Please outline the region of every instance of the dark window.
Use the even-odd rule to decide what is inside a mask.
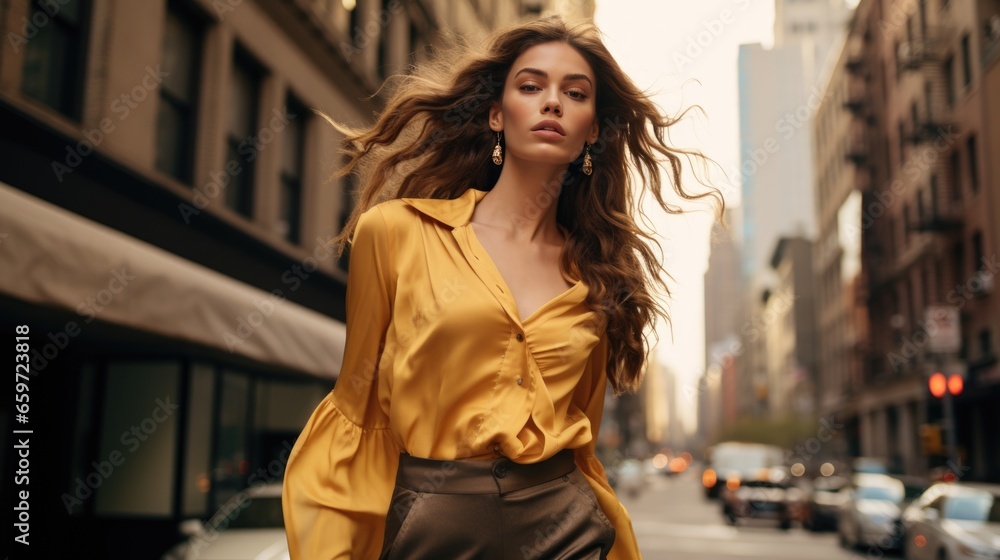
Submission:
[[[963,87],[968,87],[971,83],[972,78],[971,73],[971,59],[970,36],[967,34],[961,38],[962,65],[962,80]]]
[[[250,403],[253,398],[251,380],[244,374],[232,371],[224,371],[219,382],[219,393],[216,398],[218,403],[214,443],[213,474],[210,488],[213,492],[212,508],[216,510],[224,503],[246,487],[246,483],[249,472],[249,436]]]
[[[235,52],[232,78],[229,85],[231,89],[227,137],[227,166],[226,173],[231,176],[230,183],[225,190],[227,205],[248,218],[252,215],[254,167],[257,160],[259,146],[256,142],[258,108],[259,104],[258,97],[262,72],[246,53],[237,47]]]
[[[927,38],[927,28],[928,30],[927,19],[926,6],[927,0],[918,0],[920,19],[920,24],[921,36],[924,40]]]
[[[377,61],[377,69],[380,76],[384,78],[390,74],[392,69],[389,68],[390,48],[390,35],[391,31],[389,25],[379,25],[379,31]],[[382,17],[389,17],[389,8],[388,4],[389,0],[381,0],[380,6]]]
[[[357,176],[352,173],[341,177],[342,195],[338,231],[342,231],[346,224],[351,213],[356,205]],[[349,265],[350,251],[350,243],[344,246],[344,250],[338,265],[342,270],[347,271]],[[348,160],[345,155],[343,162],[345,165]]]
[[[991,332],[988,328],[984,328],[979,332],[980,349],[981,355],[985,357],[992,355],[992,347]]]
[[[945,85],[946,101],[949,107],[953,106],[955,101],[954,76],[954,56],[950,56],[944,61],[943,74],[943,78],[945,81]]]
[[[930,265],[928,264],[921,268],[921,283],[922,307],[925,308],[931,304],[931,291],[930,286],[931,278]]]
[[[939,201],[938,197],[939,195],[938,179],[936,174],[932,174],[929,183],[929,207],[928,209],[932,215],[936,213],[936,208]]]
[[[905,125],[901,120],[898,124],[898,161],[899,165],[902,165],[904,158],[905,143],[906,131]]]
[[[199,86],[201,29],[195,20],[171,4],[168,8],[165,24],[162,59],[162,70],[165,75],[161,86],[157,120],[156,149],[156,167],[182,182],[190,183],[192,179],[195,139],[195,121]]]
[[[956,149],[951,152],[949,159],[949,169],[951,177],[952,187],[952,200],[955,201],[961,200],[962,196],[962,187],[960,159],[960,155],[957,149]]]
[[[359,48],[359,39],[362,32],[361,28],[360,13],[360,7],[355,4],[349,10],[349,27],[348,34],[354,48]]]
[[[292,116],[285,128],[282,140],[282,158],[280,178],[279,219],[279,234],[293,243],[299,243],[301,239],[301,228],[304,148],[305,144],[305,130],[307,110],[304,106],[293,98],[289,98],[287,109]]]
[[[928,122],[933,123],[935,115],[932,106],[932,97],[931,84],[925,80],[924,85],[924,94],[925,112]]]
[[[984,257],[983,236],[981,232],[975,232],[972,237],[972,254],[973,260],[971,269],[973,275],[977,274],[981,266],[983,265]]]
[[[918,224],[924,221],[926,217],[925,212],[925,194],[922,190],[917,197],[917,218]]]
[[[408,39],[409,45],[409,61],[411,65],[416,63],[418,60],[418,51],[420,48],[421,36],[419,27],[411,20],[409,24],[409,35]]]
[[[910,207],[909,203],[905,203],[902,210],[903,214],[903,247],[909,242],[910,235],[912,230],[911,218],[910,213]]]
[[[32,2],[28,19],[37,30],[36,34],[24,43],[25,50],[22,71],[22,89],[25,94],[38,100],[66,116],[76,120],[81,119],[82,91],[86,47],[85,31],[89,3],[84,0],[68,0],[61,2]]]
[[[954,262],[954,272],[955,276],[954,281],[956,285],[964,286],[967,279],[966,275],[964,259],[964,248],[961,241],[955,243],[953,252]]]
[[[974,135],[970,135],[966,142],[967,157],[969,168],[970,187],[972,192],[974,193],[979,189],[978,170],[978,162],[976,144],[976,138]]]

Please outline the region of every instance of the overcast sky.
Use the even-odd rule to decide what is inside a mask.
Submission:
[[[605,36],[606,44],[619,63],[641,89],[658,92],[658,104],[670,114],[695,103],[704,109],[704,114],[693,111],[671,136],[672,143],[678,147],[698,149],[717,162],[723,170],[715,169],[709,179],[725,190],[727,206],[739,206],[738,175],[730,172],[739,166],[739,135],[737,69],[738,45],[745,43],[773,43],[773,0],[705,0],[697,3],[656,0],[598,0],[595,21]],[[712,221],[711,212],[705,210],[680,217],[657,215],[655,225],[666,255],[666,268],[676,281],[671,284],[672,300],[668,302],[673,324],[672,334],[662,327],[657,356],[674,371],[677,379],[680,411],[688,430],[695,425],[692,399],[685,397],[684,387],[693,388],[704,367],[703,283],[709,252],[709,233]],[[694,177],[689,175],[684,179],[695,188]],[[729,173],[730,179],[723,178],[721,170]]]

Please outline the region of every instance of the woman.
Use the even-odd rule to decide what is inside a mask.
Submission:
[[[347,344],[336,389],[316,408],[291,452],[284,483],[284,511],[291,559],[372,559],[641,558],[629,517],[611,489],[595,450],[607,385],[617,394],[638,388],[647,347],[643,334],[662,310],[651,295],[650,278],[665,289],[661,268],[632,217],[633,201],[626,156],[635,164],[644,185],[667,212],[678,212],[661,198],[657,153],[670,163],[675,191],[684,198],[695,198],[680,187],[680,152],[665,145],[665,131],[671,124],[622,72],[592,26],[569,29],[557,17],[531,22],[497,35],[486,53],[446,60],[405,77],[373,128],[360,132],[346,130],[350,159],[343,173],[366,161],[371,165],[358,205],[338,239],[340,251],[352,233],[347,303]]]

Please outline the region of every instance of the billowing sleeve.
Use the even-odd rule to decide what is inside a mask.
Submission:
[[[608,482],[604,467],[596,455],[596,445],[602,418],[607,384],[606,367],[608,351],[608,340],[604,334],[590,356],[585,374],[582,379],[590,384],[588,400],[584,411],[591,422],[592,439],[588,444],[575,450],[575,462],[592,487],[605,514],[615,527],[616,539],[607,560],[642,560],[630,516]]]
[[[283,512],[291,560],[340,560],[377,558],[381,548],[387,511],[395,479],[400,449],[390,434],[387,417],[378,404],[378,365],[390,320],[395,286],[394,273],[390,265],[390,241],[385,220],[379,208],[374,207],[361,215],[351,245],[347,291],[346,344],[341,370],[334,389],[315,409],[290,452],[283,483]]]

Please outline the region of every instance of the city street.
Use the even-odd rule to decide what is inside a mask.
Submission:
[[[659,476],[652,477],[646,491],[634,499],[623,493],[618,496],[630,513],[644,560],[675,560],[679,558],[696,558],[700,560],[771,559],[804,559],[827,560],[857,558],[899,558],[893,553],[859,551],[852,554],[840,547],[835,532],[810,533],[796,526],[784,533],[769,522],[762,522],[735,527],[727,526],[721,517],[719,502],[704,499],[697,476],[699,469],[694,468],[674,478]]]

